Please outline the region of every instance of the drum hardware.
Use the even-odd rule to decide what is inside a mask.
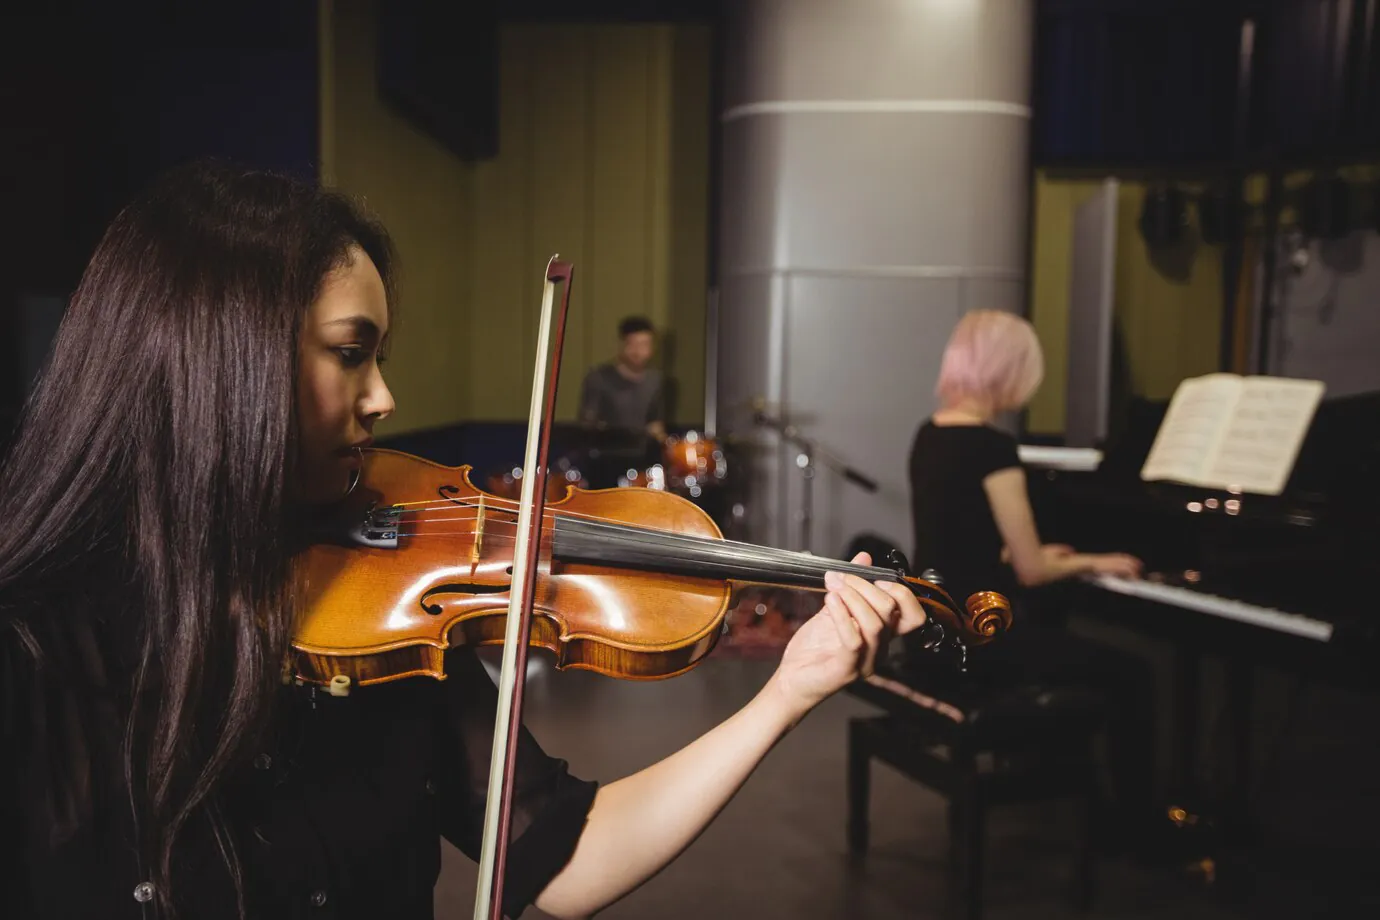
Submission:
[[[877,482],[859,471],[849,466],[837,457],[820,447],[819,442],[804,437],[796,426],[776,417],[765,414],[762,400],[756,400],[754,404],[753,425],[775,430],[783,441],[796,447],[795,467],[800,470],[803,480],[801,508],[797,513],[796,517],[799,528],[798,549],[808,551],[810,547],[812,528],[813,485],[817,461],[834,470],[846,479],[868,492],[876,492],[879,488]]]

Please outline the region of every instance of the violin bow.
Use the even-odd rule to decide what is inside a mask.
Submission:
[[[502,905],[507,852],[511,834],[511,815],[517,741],[520,735],[524,687],[545,500],[550,435],[573,275],[573,265],[553,254],[546,268],[527,436],[523,482],[518,511],[518,534],[514,556],[496,715],[474,915],[474,920],[503,920]],[[550,339],[555,283],[564,283],[553,348]]]

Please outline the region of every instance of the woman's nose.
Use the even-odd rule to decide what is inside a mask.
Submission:
[[[370,384],[361,403],[361,414],[376,421],[386,418],[392,414],[395,409],[395,402],[391,391],[377,368],[371,378]]]

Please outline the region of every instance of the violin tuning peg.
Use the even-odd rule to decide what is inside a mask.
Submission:
[[[946,637],[946,632],[942,624],[933,619],[929,619],[917,630],[917,638],[919,647],[932,651],[939,651],[943,647]]]

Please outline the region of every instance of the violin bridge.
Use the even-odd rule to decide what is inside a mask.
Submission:
[[[471,561],[472,565],[478,565],[481,557],[481,551],[485,519],[485,511],[484,494],[480,493],[478,497],[477,514],[475,526],[475,534],[472,546]]]

